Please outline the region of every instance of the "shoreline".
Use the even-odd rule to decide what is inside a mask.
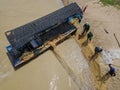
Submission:
[[[110,40],[107,35],[106,36],[102,36],[106,34],[103,31],[102,32],[103,35],[100,34],[99,36],[100,31],[99,33],[96,33],[94,29],[95,29],[97,24],[100,21],[101,24],[102,21],[100,20],[98,20],[100,19],[96,20],[96,16],[98,19],[99,17],[97,17],[97,12],[95,15],[96,15],[95,20],[98,22],[96,23],[94,20],[91,16],[92,14],[90,13],[94,13],[91,7],[97,7],[101,8],[101,7],[100,3],[96,2],[99,0],[93,1],[88,1],[76,0],[77,3],[82,6],[87,5],[88,5],[88,9],[90,9],[86,11],[85,16],[85,17],[82,23],[86,21],[90,21],[91,25],[93,25],[91,29],[92,29],[93,33],[95,33],[96,36],[92,39],[94,39],[92,42],[92,44],[90,44],[86,47],[82,47],[82,51],[85,57],[89,60],[89,57],[92,53],[93,55],[94,49],[93,50],[94,46],[98,45],[99,47],[99,45],[103,47],[106,50],[108,50],[112,48],[115,49],[119,45],[117,45],[115,40],[114,39],[114,37],[112,37],[113,39]],[[110,86],[113,85],[111,81],[111,84],[107,82],[109,82],[112,80],[110,79],[111,80],[106,80],[104,84],[104,81],[101,81],[100,83],[99,78],[105,77],[104,76],[108,70],[108,66],[105,63],[102,57],[100,55],[97,60],[94,62],[90,62],[90,64],[88,60],[88,62],[90,66],[93,73],[95,84],[96,89],[101,90],[108,90],[109,87],[109,90],[113,90],[115,88],[118,90],[118,87],[116,87]],[[68,1],[72,2],[74,0],[63,0],[64,5],[67,5],[69,2]],[[102,41],[105,39],[103,38],[107,38],[109,40],[106,42]],[[114,43],[111,44],[113,45],[107,44],[113,41],[114,40]],[[102,23],[98,28],[99,28],[103,27],[103,25]],[[81,43],[80,41],[82,40],[78,41],[78,42],[81,48]],[[98,39],[101,39],[102,42],[98,42]],[[103,8],[107,8],[109,10],[110,10],[109,7],[104,6],[106,7]],[[113,84],[114,83],[119,81],[115,80],[114,80]],[[95,6],[92,6],[92,4],[95,5],[92,3],[96,3]],[[114,78],[118,78],[119,77],[120,79],[119,75],[119,73],[117,77]],[[98,69],[95,69],[95,68],[97,64],[97,67]],[[110,8],[114,8],[115,7],[110,7]],[[83,23],[82,25],[80,25],[82,28]],[[101,70],[99,72],[98,68],[99,69]],[[111,35],[110,33],[109,38]],[[105,28],[102,29],[105,30]],[[120,85],[118,84],[117,84],[118,86]],[[90,7],[89,5],[90,2]],[[105,27],[107,26],[104,26],[104,28]],[[79,31],[78,33],[80,33]],[[87,12],[88,11],[90,12]]]

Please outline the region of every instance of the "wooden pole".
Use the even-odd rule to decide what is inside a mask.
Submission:
[[[120,44],[117,38],[115,33],[114,32],[114,36],[116,40],[119,47],[120,49]]]

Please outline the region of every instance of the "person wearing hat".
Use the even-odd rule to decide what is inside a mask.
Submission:
[[[91,32],[90,31],[87,35],[87,40],[85,42],[84,41],[82,45],[85,46],[87,46],[89,42],[90,41],[91,41],[93,37],[93,33]]]
[[[86,35],[90,28],[90,26],[88,22],[86,22],[83,26],[83,31],[81,35],[79,35],[79,38],[77,39],[79,39],[85,35]]]
[[[93,37],[93,33],[91,32],[90,31],[87,35],[87,41],[91,41]]]
[[[114,67],[111,66],[111,64],[109,64],[110,71],[109,69],[108,74],[112,76],[116,76],[115,70],[116,71]]]
[[[100,45],[99,48],[97,45],[94,50],[95,51],[93,56],[90,58],[92,59],[97,56],[99,56],[97,55],[103,51],[103,49]]]

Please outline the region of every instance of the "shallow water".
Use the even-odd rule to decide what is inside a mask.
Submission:
[[[69,76],[65,70],[61,65],[57,59],[54,55],[52,51],[48,51],[46,52],[37,58],[33,61],[16,71],[10,76],[3,81],[2,82],[0,86],[0,90],[29,90],[27,89],[31,90],[35,89],[36,90],[78,90],[78,87],[76,85]]]
[[[1,40],[0,45],[0,81],[4,78],[8,76],[12,73],[14,73],[14,70],[9,60],[7,55],[6,54],[6,46],[10,45],[9,44],[6,38],[4,33],[7,31],[12,29],[18,27],[27,23],[43,16],[58,9],[59,8],[58,6],[58,2],[55,0],[50,0],[52,1],[46,0],[19,0],[21,1],[15,0],[0,0],[0,42]]]

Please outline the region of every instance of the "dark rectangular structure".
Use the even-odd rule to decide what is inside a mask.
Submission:
[[[71,33],[76,31],[76,27],[75,26],[70,24],[68,20],[68,18],[72,17],[76,15],[80,15],[81,16],[83,15],[82,11],[79,6],[75,3],[73,3],[60,9],[43,17],[33,21],[29,23],[14,29],[9,31],[5,32],[5,34],[10,44],[10,45],[6,47],[8,52],[8,55],[12,64],[14,67],[15,68],[19,67],[20,66],[31,60],[25,61],[20,60],[20,58],[24,53],[29,52],[34,52],[34,57],[33,55],[32,59],[39,55],[41,53],[42,53],[50,47],[51,46],[45,47],[43,48],[42,46],[49,41],[53,40],[61,35],[63,35],[65,36],[67,32],[67,36],[69,32],[70,35]]]
[[[5,33],[8,40],[12,46],[16,48],[16,49],[21,47],[26,43],[30,41],[33,37],[33,35],[39,32],[41,32],[54,26],[61,23],[66,22],[66,21],[69,17],[74,15],[77,14],[82,14],[82,10],[80,8],[76,3],[73,3],[56,11],[43,17],[36,20],[24,25],[17,28],[9,31]]]

